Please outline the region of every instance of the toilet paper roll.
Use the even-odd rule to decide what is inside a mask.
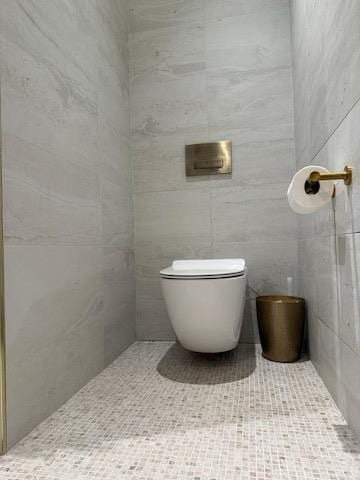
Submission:
[[[296,213],[303,214],[313,213],[331,201],[334,187],[334,182],[330,180],[328,181],[322,181],[318,183],[320,187],[317,193],[311,194],[306,193],[305,188],[305,184],[308,179],[310,174],[314,171],[317,171],[321,173],[328,173],[328,171],[325,167],[311,165],[303,168],[296,173],[293,178],[288,189],[287,195],[289,204],[290,206]]]

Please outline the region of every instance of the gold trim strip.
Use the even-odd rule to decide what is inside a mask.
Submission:
[[[5,343],[5,326],[4,303],[4,254],[3,231],[3,193],[2,170],[2,139],[1,116],[2,111],[1,108],[1,82],[0,84],[0,438],[1,442],[0,447],[0,454],[6,453],[7,449],[7,425],[6,402],[6,366]]]

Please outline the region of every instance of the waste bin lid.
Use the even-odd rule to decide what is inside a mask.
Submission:
[[[294,296],[278,295],[266,295],[262,296],[258,296],[255,300],[261,302],[282,303],[303,303],[305,302],[304,298]]]

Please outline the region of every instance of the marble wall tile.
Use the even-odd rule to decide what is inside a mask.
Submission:
[[[264,12],[271,15],[275,11],[279,9],[284,9],[288,8],[288,0],[219,0],[206,0],[206,18],[213,18],[232,17],[241,15],[258,14]]]
[[[360,356],[360,311],[359,307],[360,303],[360,234],[354,234],[340,235],[336,236],[337,250],[337,261],[339,273],[339,278],[338,282],[339,290],[339,309],[341,313],[341,320],[339,326],[339,335],[343,342],[345,343]]]
[[[340,278],[338,254],[338,247],[336,237],[332,236],[324,237],[315,237],[308,245],[309,248],[304,253],[303,262],[306,270],[309,266],[309,258],[313,257],[313,264],[307,275],[305,273],[304,282],[310,281],[313,291],[313,295],[317,304],[316,310],[316,314],[319,319],[335,332],[337,332],[341,314],[341,310],[338,308],[340,297],[340,292],[339,288]],[[314,278],[308,280],[311,275]],[[299,262],[303,259],[299,258]]]
[[[358,172],[359,168],[359,103],[360,93],[358,79],[360,64],[360,31],[358,27],[359,3],[354,1],[344,2],[336,1],[328,3],[292,0],[291,5],[291,22],[293,53],[296,159],[298,168],[311,163],[322,165],[333,171],[341,171],[346,163],[352,165],[354,170],[354,179],[351,189],[338,183],[335,200],[312,216],[311,220],[306,219],[299,222],[299,231],[306,240],[299,241],[299,285],[307,298],[310,348],[311,358],[342,412],[356,432],[360,433],[358,413],[360,404],[360,395],[357,372],[360,364],[359,347],[359,315],[360,307],[359,288],[359,210],[358,206],[359,186]]]
[[[96,1],[97,17],[97,35],[98,51],[102,59],[109,65],[114,66],[121,72],[127,72],[129,64],[128,37],[129,18],[127,8],[127,1],[108,0],[102,1]],[[123,83],[125,87],[128,83],[125,76]]]
[[[262,185],[271,184],[287,183],[294,173],[295,155],[293,138],[289,136],[288,138],[279,136],[279,138],[267,140],[265,135],[263,140],[260,132],[257,140],[246,142],[246,133],[232,131],[230,134],[226,132],[217,134],[217,138],[232,138],[232,172],[230,175],[214,176],[208,178],[208,183],[211,188],[221,188],[235,186],[248,186],[252,185],[261,187]]]
[[[359,155],[360,143],[358,131],[358,126],[360,123],[360,102],[350,111],[348,115],[327,142],[315,158],[314,163],[325,166],[332,171],[342,171],[346,164],[352,165],[353,171],[353,182],[351,188],[344,187],[343,183],[339,181],[336,198],[334,202],[336,231],[337,234],[356,232],[360,231],[360,181],[358,173],[360,169],[360,160]]]
[[[186,134],[196,131],[202,132],[207,130],[206,94],[207,80],[205,73],[200,72],[193,75],[174,80],[160,81],[157,74],[148,75],[146,81],[141,81],[131,84],[131,125],[133,138],[139,138],[163,135]]]
[[[141,245],[145,243],[168,242],[176,242],[180,240],[186,241],[189,240],[200,241],[207,240],[211,236],[210,213],[210,196],[208,191],[204,190],[194,190],[185,192],[180,191],[158,192],[135,195],[135,208],[136,212],[135,225],[135,237],[136,245]]]
[[[64,402],[135,340],[135,280],[134,276],[132,174],[130,155],[128,23],[127,0],[88,0],[81,5],[71,0],[5,1],[0,4],[1,79],[1,108],[3,139],[4,219],[6,296],[7,372],[9,442],[11,446]]]
[[[290,210],[286,197],[287,184],[269,185],[254,186],[225,189],[212,189],[211,194],[212,209],[211,207],[213,236],[215,242],[250,242],[256,239],[273,240],[296,239],[296,218]]]
[[[94,2],[88,2],[82,10],[71,2],[47,2],[5,1],[1,5],[3,22],[1,26],[2,36],[2,109],[4,118],[3,131],[20,137],[24,140],[62,153],[65,148],[93,158],[96,151],[96,38],[93,32],[96,25],[95,21]]]
[[[343,396],[342,409],[345,413],[345,417],[357,435],[360,436],[359,402],[360,394],[360,379],[358,374],[359,368],[360,356],[348,347],[345,343],[341,342],[340,345],[340,362],[341,368],[340,377],[344,386],[345,393]]]
[[[237,7],[233,4],[227,7],[233,11],[232,15],[226,15],[226,8],[221,9],[225,15],[212,15],[210,10],[215,10],[213,5],[205,5],[209,16],[206,23],[207,64],[210,69],[237,67],[242,70],[250,70],[276,67],[290,64],[289,8],[287,2],[276,2],[266,8],[261,4],[266,2],[254,2],[250,8],[242,1],[237,3]],[[241,10],[237,15],[237,8]]]
[[[327,138],[335,129],[360,97],[360,88],[357,81],[360,71],[360,51],[358,47],[360,42],[360,31],[358,21],[360,14],[360,4],[356,1],[344,2],[337,0],[332,4],[332,8],[327,8],[323,5],[319,5],[317,20],[323,22],[323,27],[320,31],[319,40],[323,49],[323,54],[324,61],[315,66],[315,74],[319,79],[313,83],[312,100],[312,143],[313,153],[317,152]],[[313,29],[317,28],[318,23],[315,23]]]
[[[133,231],[133,204],[131,184],[126,187],[122,187],[115,183],[102,179],[102,193],[101,197],[102,207],[102,219],[103,241],[104,245],[110,246],[115,245],[127,246],[132,245],[134,236]]]
[[[248,299],[246,301],[243,322],[240,334],[240,343],[260,343],[256,310],[256,301]]]
[[[57,244],[70,245],[89,245],[102,243],[101,234],[100,187],[95,164],[92,160],[70,152],[63,154],[23,140],[19,137],[4,133],[3,141],[4,209],[4,236],[6,244],[41,245]],[[4,115],[6,126],[6,111]]]
[[[187,25],[195,21],[198,21],[204,18],[204,10],[205,0],[173,0],[169,2],[168,0],[132,0],[129,6],[130,18],[130,31],[144,31],[168,26]]]
[[[9,442],[11,446],[59,406],[81,386],[91,379],[103,367],[103,335],[102,310],[103,306],[102,249],[98,246],[19,246],[5,246],[6,322],[7,371],[7,398]]]
[[[307,317],[309,319],[314,318],[318,316],[318,306],[317,275],[315,262],[307,262],[306,259],[310,256],[317,246],[316,239],[308,239],[304,240],[298,240],[298,292],[301,297],[305,298],[306,303]]]
[[[242,71],[230,68],[225,71],[210,71],[208,77],[208,83],[209,101],[208,106],[210,131],[214,129],[235,128],[267,126],[273,124],[289,123],[293,116],[292,99],[291,71],[289,66],[257,70]]]
[[[308,135],[303,135],[299,140],[299,149],[303,149],[307,141],[311,146],[310,159],[318,152],[327,139],[342,121],[360,96],[360,88],[357,81],[360,67],[360,54],[358,46],[360,41],[360,32],[358,26],[359,11],[360,5],[355,1],[343,2],[337,0],[331,3],[331,8],[325,3],[320,2],[315,4],[309,1],[304,2],[292,1],[292,21],[293,31],[297,33],[294,37],[294,53],[298,67],[302,69],[302,74],[296,75],[294,83],[296,94],[305,99],[305,91],[309,94],[307,116],[299,114],[299,131],[306,131]],[[300,105],[299,109],[304,102],[296,102]]]
[[[134,188],[136,193],[157,192],[168,190],[173,191],[177,190],[196,189],[206,186],[209,180],[209,176],[190,177],[186,177],[184,154],[186,144],[206,142],[209,139],[207,133],[200,134],[195,131],[182,135],[168,135],[140,138],[133,142],[131,151],[133,166]]]
[[[140,276],[136,276],[136,299],[137,303],[136,324],[136,332],[138,340],[174,340],[175,336],[168,317],[161,289],[160,278],[153,280]]]
[[[247,243],[214,243],[213,250],[213,256],[216,258],[245,258],[248,271],[248,297],[255,299],[257,295],[274,294],[286,294],[286,281],[287,277],[293,277],[294,287],[296,290],[298,256],[297,255],[297,239],[285,240],[276,242],[272,241],[262,241],[260,239]]]
[[[317,370],[321,376],[334,399],[341,410],[344,416],[358,436],[360,434],[358,408],[358,401],[360,394],[360,385],[358,371],[358,367],[360,359],[358,355],[339,339],[337,335],[319,320],[315,320],[311,325],[310,336],[310,352],[312,360]]]
[[[118,135],[129,136],[129,90],[128,81],[124,82],[124,80],[120,74],[121,70],[117,67],[105,65],[99,60],[98,77],[99,92],[97,96],[98,114],[98,121],[104,122],[106,126],[106,130],[114,131]],[[128,68],[122,75],[127,79],[128,75]],[[106,145],[101,145],[103,149]]]
[[[139,81],[156,72],[159,78],[166,80],[173,80],[177,78],[181,78],[201,72],[206,69],[206,30],[203,22],[197,22],[174,27],[170,26],[153,30],[137,32],[130,34],[129,39],[130,54],[133,60],[130,66],[130,70],[131,82]]]
[[[233,133],[225,131],[213,136],[211,140],[228,138],[232,138],[232,173],[228,175],[212,176],[186,177],[185,173],[184,150],[184,145],[199,142],[206,142],[211,137],[207,135],[201,136],[195,133],[184,136],[180,135],[161,137],[147,138],[137,141],[132,150],[132,157],[134,164],[134,188],[136,192],[144,192],[161,191],[165,189],[174,190],[181,190],[205,187],[216,188],[238,186],[271,184],[288,181],[294,173],[295,152],[292,137],[267,140],[262,140],[260,133],[257,141],[246,141],[247,137],[246,132]]]
[[[233,245],[249,244],[255,240],[283,240],[286,234],[290,245],[296,234],[295,216],[290,213],[285,198],[288,181],[295,170],[288,6],[286,1],[255,1],[189,2],[185,0],[167,2],[151,0],[130,2],[130,71],[131,84],[132,156],[134,168],[137,293],[137,334],[142,339],[173,338],[162,299],[159,277],[159,270],[178,258],[201,258],[233,255],[239,251]],[[192,177],[185,177],[184,154],[185,144],[230,139],[233,143],[233,170],[232,175]],[[257,337],[253,325],[254,315],[249,302],[242,341],[254,341]],[[258,267],[254,283],[276,289],[277,280],[270,284],[268,275],[262,276]],[[279,264],[288,271],[286,260]],[[259,265],[253,255],[251,263]],[[266,270],[272,262],[268,259]]]
[[[131,244],[130,248],[114,247],[103,247],[104,263],[104,300],[103,304],[104,314],[104,356],[106,365],[112,361],[135,340],[135,327],[134,323],[135,315],[135,287],[134,264],[134,254]]]

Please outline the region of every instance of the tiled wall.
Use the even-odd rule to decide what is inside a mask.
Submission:
[[[249,297],[242,341],[255,340],[254,299],[257,293],[283,293],[287,276],[297,277],[296,217],[289,209],[286,199],[287,186],[295,168],[288,1],[282,0],[165,0],[131,0],[130,5],[130,74],[132,141],[132,156],[134,168],[136,269],[137,275],[137,332],[140,339],[166,339],[174,338],[165,310],[160,287],[159,270],[178,258],[245,257],[249,268]],[[184,144],[229,139],[233,141],[233,172],[231,176],[185,178]]]
[[[2,0],[0,8],[2,131],[3,149],[6,312],[7,381],[9,444],[13,444],[59,406],[131,343],[135,337],[135,294],[133,266],[132,185],[129,136],[128,73],[128,14],[126,2],[121,0],[90,0],[78,2],[73,0]]]
[[[299,216],[299,275],[301,290],[307,299],[308,307],[310,350],[312,360],[350,425],[360,435],[360,286],[360,101],[360,2],[356,0],[335,0],[329,1],[293,0],[291,7],[291,24],[292,28],[297,168],[309,164],[322,165],[332,170],[342,170],[345,164],[353,165],[354,172],[353,185],[350,189],[338,188],[336,199],[328,206],[312,216]]]

